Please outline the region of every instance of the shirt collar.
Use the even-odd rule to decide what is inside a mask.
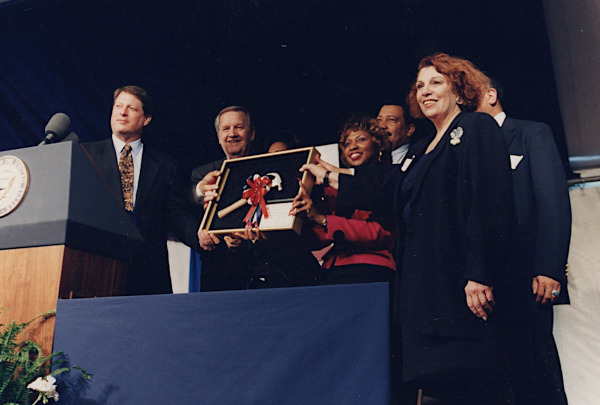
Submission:
[[[497,122],[501,128],[507,116],[505,112],[500,112],[502,113],[497,114],[494,118]]]
[[[113,134],[112,137],[113,144],[118,155],[119,154],[120,154],[122,150],[126,143],[121,140],[118,138]],[[132,154],[135,155],[141,150],[142,146],[142,142],[141,138],[140,138],[135,141],[131,142],[130,144],[132,148]]]
[[[408,150],[410,145],[409,143],[406,143],[392,151],[392,160],[395,164],[397,162],[399,163],[406,154]]]

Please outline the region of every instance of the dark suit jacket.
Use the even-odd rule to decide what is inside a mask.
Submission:
[[[404,201],[409,205],[404,217],[406,221],[406,240],[401,278],[400,317],[402,325],[406,379],[440,375],[464,378],[471,373],[483,372],[503,376],[525,370],[531,333],[527,321],[529,313],[530,278],[510,265],[510,245],[514,228],[514,199],[507,147],[503,136],[493,117],[480,113],[461,113],[451,124],[434,150],[419,159],[420,166],[409,167],[404,182],[413,176],[414,186]],[[496,303],[495,310],[486,323],[475,317],[466,305],[464,287],[469,279],[492,287]],[[452,144],[450,134],[455,131],[462,132],[459,143]],[[433,341],[422,340],[426,336],[436,337]],[[521,351],[520,357],[513,356],[518,347]]]
[[[220,170],[223,163],[225,159],[221,159],[210,163],[208,163],[194,169],[193,170],[191,176],[191,181],[194,186],[200,181],[201,181],[204,176],[210,172],[216,170]]]
[[[181,182],[178,178],[175,162],[166,156],[144,145],[140,175],[132,218],[143,239],[142,243],[131,248],[136,251],[128,272],[127,295],[167,293],[172,292],[166,243],[169,230],[173,231],[178,238],[189,246],[196,248],[198,244],[197,231],[199,224],[187,211],[187,204]],[[81,145],[86,149],[117,198],[123,204],[119,171],[113,143],[111,138],[105,140]]]
[[[567,278],[565,273],[571,233],[571,214],[570,203],[564,170],[550,129],[546,124],[530,121],[517,120],[507,116],[501,129],[506,138],[510,156],[523,158],[512,172],[513,177],[519,236],[517,247],[520,262],[532,277],[539,275],[551,277],[561,283],[562,291],[556,303],[568,304]]]

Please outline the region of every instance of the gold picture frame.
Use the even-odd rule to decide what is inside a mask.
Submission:
[[[304,163],[314,163],[319,152],[313,146],[285,151],[225,160],[221,168],[221,175],[218,181],[217,197],[209,203],[200,226],[210,233],[219,234],[243,231],[248,220],[262,231],[271,231],[292,230],[299,234],[302,226],[302,218],[289,215],[292,203],[299,190],[299,179],[310,194],[315,178],[308,172],[298,171]],[[250,203],[244,195],[253,195]],[[257,195],[262,193],[262,201],[255,201],[260,199]],[[268,183],[266,188],[262,183]],[[252,188],[255,192],[247,191]]]

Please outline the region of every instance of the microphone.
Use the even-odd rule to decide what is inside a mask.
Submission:
[[[79,139],[78,135],[74,132],[70,132],[64,139],[59,142],[64,142],[71,141],[77,143],[79,143]]]
[[[50,119],[47,124],[45,128],[45,132],[46,136],[38,146],[48,144],[54,142],[59,142],[66,136],[70,126],[71,122],[70,118],[66,114],[62,113],[55,113]]]

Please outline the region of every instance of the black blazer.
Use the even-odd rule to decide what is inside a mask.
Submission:
[[[193,170],[191,176],[191,180],[194,187],[195,187],[197,183],[203,179],[205,175],[212,171],[216,170],[220,170],[225,159],[219,159],[221,160],[214,161],[203,165],[194,169]]]
[[[459,274],[465,280],[472,280],[488,285],[494,285],[498,277],[503,278],[514,216],[513,191],[507,154],[498,153],[506,150],[506,145],[495,121],[484,114],[461,113],[452,124],[438,146],[427,157],[414,180],[415,184],[410,201],[406,201],[399,188],[407,174],[413,170],[421,158],[432,137],[425,137],[412,144],[407,157],[413,162],[374,170],[357,170],[357,176],[341,176],[338,198],[363,209],[393,204],[400,229],[406,227],[407,237],[404,241],[410,250],[411,262],[403,264]],[[460,126],[464,133],[459,143],[451,145],[449,133]],[[402,216],[406,204],[411,206],[411,220],[405,225]],[[421,261],[415,261],[414,257],[421,257]]]
[[[379,170],[379,174],[359,171],[356,176],[340,176],[340,194],[363,207],[393,203],[401,240],[397,254],[403,259],[399,261],[394,298],[394,323],[401,324],[404,368],[402,377],[406,380],[444,376],[459,379],[470,373],[492,372],[496,375],[518,371],[519,376],[530,373],[527,361],[530,357],[531,336],[529,317],[531,313],[531,278],[512,262],[512,243],[516,226],[513,187],[507,147],[503,134],[491,116],[481,113],[462,113],[457,116],[432,152],[423,155],[432,137],[421,138],[413,143],[407,156],[411,161],[383,170]],[[497,306],[486,323],[475,317],[466,305],[464,287],[469,279],[492,287]],[[453,132],[462,134],[458,141],[451,142]]]
[[[517,251],[524,271],[528,271],[531,277],[542,275],[550,277],[561,283],[561,294],[555,303],[565,304],[569,302],[566,274],[565,270],[570,242],[571,226],[571,212],[570,203],[564,170],[557,150],[551,130],[546,124],[530,121],[517,120],[507,116],[501,128],[506,138],[510,155],[515,162],[512,170],[519,235]]]
[[[531,278],[512,265],[510,248],[515,226],[514,194],[506,142],[496,122],[488,114],[463,112],[456,117],[433,151],[416,159],[407,169],[403,183],[414,181],[412,191],[397,198],[406,219],[406,235],[399,292],[399,311],[404,347],[404,378],[408,380],[440,375],[460,379],[473,373],[492,372],[499,377],[512,372],[528,374],[527,366],[531,336],[528,320],[531,308]],[[495,311],[486,322],[475,317],[466,305],[464,287],[469,279],[492,287],[496,303]],[[457,141],[452,142],[453,134],[462,134]],[[436,337],[425,341],[424,336]],[[519,356],[514,355],[519,348]]]
[[[401,207],[409,203],[410,209],[403,266],[412,268],[412,273],[425,278],[434,274],[446,274],[492,286],[506,278],[508,250],[514,216],[512,184],[506,147],[499,129],[491,117],[476,113],[461,113],[453,122],[434,150],[427,155],[414,179],[414,188],[408,201],[400,199]],[[444,285],[439,285],[440,291],[431,290],[436,302],[423,303],[433,311],[426,316],[420,316],[419,321],[452,310]],[[460,291],[457,312],[463,312],[474,319],[464,304],[464,292]],[[450,141],[450,132],[462,131],[460,142],[454,145]],[[432,289],[431,280],[422,279],[418,281]],[[414,169],[416,161],[408,169]]]
[[[172,292],[166,243],[169,231],[172,230],[178,238],[192,248],[198,248],[197,230],[200,223],[188,213],[187,201],[184,196],[185,191],[178,177],[174,160],[144,145],[140,175],[132,218],[143,239],[142,243],[131,248],[136,251],[128,272],[127,295],[166,293]],[[119,201],[123,204],[119,171],[113,143],[111,138],[105,140],[82,145],[87,151]]]

